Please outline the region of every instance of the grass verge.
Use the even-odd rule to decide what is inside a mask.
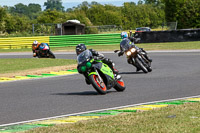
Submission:
[[[36,69],[52,67],[59,66],[66,66],[74,64],[77,64],[76,60],[68,59],[40,59],[36,58],[26,59],[21,58],[19,59],[1,59],[0,62],[0,74],[4,74],[9,73],[18,72],[26,70],[32,70]]]
[[[81,121],[73,124],[69,124],[57,125],[52,127],[38,128],[34,130],[27,131],[26,133],[73,133],[106,133],[143,133],[195,133],[199,133],[200,131],[200,104],[199,102],[197,103],[186,103],[182,105],[173,105],[159,109],[156,109],[149,111],[133,113],[126,113],[114,116],[104,117],[102,117],[99,119],[85,121]]]
[[[176,50],[180,49],[181,50],[196,49],[200,49],[200,41],[195,41],[191,42],[179,42],[161,43],[150,43],[136,44],[137,46],[145,49],[146,50]],[[117,45],[101,45],[87,46],[88,49],[92,48],[98,51],[113,51],[117,49],[119,49],[119,44],[115,44]],[[50,49],[54,52],[59,51],[64,51],[75,52],[75,46],[70,46],[66,47],[53,47]],[[0,52],[32,52],[32,50],[30,49],[0,49]]]

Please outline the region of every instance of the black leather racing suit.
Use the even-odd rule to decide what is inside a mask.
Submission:
[[[129,45],[133,46],[134,47],[138,50],[146,54],[144,54],[144,55],[148,61],[149,60],[151,63],[152,61],[153,60],[149,58],[146,51],[142,48],[137,47],[134,43],[135,39],[132,37],[127,37],[129,38],[125,38],[120,42],[125,41],[127,41]],[[118,56],[122,56],[124,54],[124,50],[122,46],[121,47],[121,42],[120,44],[120,53],[119,51]],[[127,62],[130,64],[132,64],[132,62],[128,57]]]
[[[113,65],[114,65],[113,61],[111,59],[104,57],[104,55],[100,53],[99,53],[93,49],[89,49],[91,52],[94,58],[94,59],[98,59],[102,60],[102,62],[108,65],[114,73],[117,73],[116,70],[115,70]]]
[[[111,69],[115,75],[115,78],[118,74],[118,72],[115,68],[114,70],[114,66],[112,65],[114,65],[113,61],[108,58],[105,58],[103,54],[101,54],[96,51],[92,49],[89,49],[89,50],[92,54],[94,59],[102,60],[102,62],[108,65]],[[86,83],[89,85],[90,83],[90,81],[87,81],[89,80],[85,78]],[[79,68],[78,69],[79,65],[77,68],[79,73],[80,73]]]

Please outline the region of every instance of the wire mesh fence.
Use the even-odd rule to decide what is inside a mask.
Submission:
[[[179,22],[163,22],[162,26],[162,30],[176,30],[177,28],[177,23]]]

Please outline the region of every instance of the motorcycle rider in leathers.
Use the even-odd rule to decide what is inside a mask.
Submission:
[[[101,60],[102,60],[102,62],[106,64],[110,67],[113,72],[116,79],[120,79],[121,77],[122,76],[118,75],[118,69],[117,71],[114,67],[114,64],[112,60],[108,58],[105,58],[103,54],[99,53],[93,49],[89,49],[89,50],[92,54],[94,59]],[[78,44],[76,47],[76,52],[77,56],[82,52],[86,50],[87,49],[85,45],[86,44]],[[77,69],[80,74],[82,72],[78,70],[80,70],[79,66],[78,65]],[[86,83],[88,83],[87,80]]]
[[[135,40],[136,39],[130,36],[129,38],[127,32],[122,32],[121,35],[122,41],[120,42],[125,41],[127,41],[128,44],[131,45],[141,52],[146,53],[144,55],[147,60],[149,60],[149,62],[152,62],[152,59],[149,58],[146,51],[142,48],[137,47],[134,43]],[[121,45],[121,42],[120,45],[120,53],[119,51],[118,56],[122,56],[123,55],[125,51]],[[127,58],[127,62],[130,64],[133,64],[134,65],[131,59],[132,58]],[[137,70],[135,71],[137,71],[141,70],[137,67],[136,66]]]
[[[35,40],[32,45],[33,57],[36,57],[38,54],[40,48],[39,48],[41,44],[47,44],[49,47],[49,44],[47,43],[39,43],[39,42]]]
[[[37,53],[38,53],[39,47],[41,43],[38,43],[38,41],[34,41],[32,45],[33,57],[36,57]]]

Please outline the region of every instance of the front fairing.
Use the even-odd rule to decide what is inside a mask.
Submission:
[[[123,39],[120,43],[120,46],[124,52],[126,52],[132,47],[131,43],[132,44],[130,40],[126,39],[124,41]]]
[[[77,56],[77,61],[79,66],[80,65],[87,61],[90,61],[88,60],[92,59],[92,55],[91,51],[87,50],[84,51]]]
[[[133,46],[135,45],[132,45],[132,42],[130,40],[126,39],[127,40],[123,40],[120,44],[121,47],[125,53],[128,59],[130,57],[135,57],[137,53],[137,49]]]
[[[94,61],[96,62],[92,65],[93,67],[93,68],[97,69],[103,73],[103,74],[108,76],[114,79],[114,75],[113,72],[110,67],[106,64],[102,63],[102,61]],[[91,74],[90,72],[88,76],[92,74],[94,74],[94,72],[91,72]]]
[[[109,90],[111,88],[114,86],[115,82],[115,80],[113,72],[108,65],[101,62],[96,62],[98,63],[93,64],[94,70],[97,70],[90,73],[89,73],[88,77],[89,76],[92,74],[98,75],[99,74],[104,81],[104,82]]]
[[[47,43],[41,43],[39,47],[40,51],[41,50],[47,51],[50,50],[50,49]]]

